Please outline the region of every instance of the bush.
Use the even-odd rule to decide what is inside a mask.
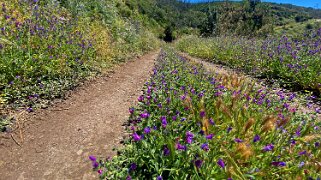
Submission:
[[[308,24],[307,23],[305,27],[308,31],[309,30],[313,29],[313,25],[309,23]]]

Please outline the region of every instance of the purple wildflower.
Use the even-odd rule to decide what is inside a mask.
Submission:
[[[91,155],[90,157],[89,155],[89,159],[94,162],[97,160],[96,157]]]
[[[129,174],[126,178],[126,180],[132,180],[131,176]]]
[[[169,104],[171,101],[171,99],[169,98],[166,99],[167,104]]]
[[[240,143],[244,141],[243,140],[239,138],[235,138],[234,140],[236,143]]]
[[[139,115],[141,116],[139,117],[144,118],[148,118],[150,116],[148,112],[146,112]]]
[[[30,108],[27,108],[27,112],[30,112],[28,113],[33,112],[33,108],[32,107],[28,107]]]
[[[162,176],[161,175],[157,177],[156,180],[163,180]]]
[[[232,129],[232,127],[228,127],[227,129],[227,133],[229,133]]]
[[[166,128],[167,124],[166,116],[162,116],[161,119],[163,129],[164,128]]]
[[[209,147],[207,143],[205,143],[201,145],[201,149],[205,150],[203,151],[208,151],[209,149]]]
[[[143,138],[140,136],[135,132],[136,133],[132,134],[132,136],[134,140],[135,141],[139,141]]]
[[[135,110],[135,108],[131,107],[133,108],[129,108],[130,115],[131,114],[133,114]]]
[[[292,101],[296,96],[296,94],[292,93],[289,97],[289,101]]]
[[[97,173],[101,175],[103,171],[100,169],[96,172],[99,172]]]
[[[137,164],[135,163],[131,163],[130,167],[130,171],[135,171],[137,168]]]
[[[194,136],[194,134],[189,131],[187,132],[186,133],[186,142],[189,144],[191,144],[193,140]]]
[[[206,136],[206,139],[210,140],[211,139],[214,137],[214,134],[210,134]]]
[[[168,147],[166,146],[168,145],[164,145],[163,148],[163,155],[166,156],[170,155],[170,151]]]
[[[301,168],[306,164],[304,163],[303,161],[299,163],[298,167]]]
[[[205,111],[201,111],[200,114],[200,116],[201,118],[205,117],[206,114]]]
[[[99,163],[96,161],[91,163],[93,164],[92,165],[94,169],[98,168],[99,167]]]
[[[312,103],[308,103],[307,106],[309,109],[312,108],[313,104]]]
[[[215,125],[215,123],[213,119],[211,118],[210,117],[209,122],[211,125]]]
[[[282,167],[286,166],[286,163],[282,161],[278,161],[270,163],[274,166]]]
[[[150,127],[146,127],[145,126],[144,131],[145,134],[149,134],[151,132],[151,128]]]
[[[200,130],[199,134],[204,135],[205,132],[202,130]]]
[[[282,94],[279,94],[279,97],[282,102],[285,98],[286,97]]]
[[[223,92],[219,91],[217,93],[216,91],[214,95],[218,97],[219,96],[223,94]]]
[[[147,94],[151,94],[152,87],[150,86],[148,86],[147,93]]]
[[[135,131],[135,126],[131,126],[130,129],[133,131]]]
[[[308,152],[304,151],[302,151],[297,154],[301,156],[306,154]]]
[[[197,160],[194,162],[196,167],[199,168],[202,166],[203,162],[202,160]]]
[[[255,135],[253,141],[254,143],[260,141],[260,136],[259,135]]]
[[[142,95],[138,97],[138,101],[141,102],[144,100],[144,96]]]
[[[186,151],[187,149],[188,148],[184,145],[182,145],[179,143],[176,144],[176,149],[179,150]]]
[[[297,137],[298,135],[298,138],[301,134],[301,127],[298,127],[295,133]]]
[[[204,92],[200,92],[198,96],[200,98],[204,96]]]
[[[217,89],[225,89],[225,86],[221,85],[217,86]]]
[[[263,148],[263,151],[272,151],[274,149],[274,145],[273,144],[269,144]]]
[[[221,159],[220,158],[217,162],[218,165],[222,168],[226,167],[225,166],[225,164],[223,160]]]

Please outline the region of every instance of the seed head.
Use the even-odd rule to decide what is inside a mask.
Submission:
[[[254,118],[249,118],[249,119],[245,125],[244,130],[244,134],[250,129],[255,122]]]

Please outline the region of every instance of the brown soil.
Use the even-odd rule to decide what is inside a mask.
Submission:
[[[98,179],[97,173],[92,171],[90,162],[87,156],[92,155],[106,157],[114,155],[113,148],[118,146],[125,132],[122,125],[128,117],[128,108],[135,103],[140,93],[144,83],[149,77],[158,53],[154,52],[115,68],[113,73],[98,78],[73,92],[71,96],[66,100],[54,106],[44,110],[39,110],[32,114],[28,114],[24,121],[28,123],[12,133],[0,134],[0,179],[37,179]]]

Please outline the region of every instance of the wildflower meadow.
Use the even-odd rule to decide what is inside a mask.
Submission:
[[[320,167],[320,122],[316,120],[315,113],[307,114],[298,113],[296,107],[290,104],[295,98],[295,94],[287,95],[281,92],[275,93],[255,86],[245,78],[235,75],[220,75],[213,72],[208,72],[200,65],[184,58],[167,49],[161,52],[152,76],[145,86],[143,95],[138,97],[139,104],[129,109],[130,116],[128,130],[130,135],[124,144],[124,148],[120,148],[118,155],[112,158],[98,160],[92,156],[90,158],[96,171],[100,174],[100,178],[115,179],[213,179],[263,179],[267,177],[275,179],[319,178]]]
[[[221,63],[230,67],[239,69],[247,73],[256,77],[278,80],[286,86],[291,87],[297,90],[308,90],[317,94],[321,94],[321,57],[320,53],[321,42],[321,29],[320,29],[307,32],[298,37],[287,36],[285,33],[280,37],[271,36],[263,39],[259,38],[225,36],[212,38],[203,38],[187,37],[180,40],[177,44],[178,49],[189,54],[202,58],[207,59],[211,62]]]

